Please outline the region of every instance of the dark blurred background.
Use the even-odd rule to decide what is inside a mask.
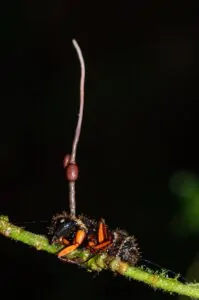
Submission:
[[[79,213],[84,213],[97,219],[104,217],[111,228],[120,227],[137,237],[144,258],[183,275],[192,281],[199,280],[198,262],[199,258],[198,236],[199,230],[199,186],[197,176],[199,172],[198,122],[198,53],[199,49],[198,34],[198,8],[193,5],[192,1],[169,4],[165,1],[125,1],[119,4],[111,2],[42,1],[6,2],[1,4],[1,110],[0,171],[1,177],[0,200],[0,213],[8,215],[13,222],[18,223],[35,232],[46,234],[48,224],[39,222],[45,220],[50,221],[53,214],[68,208],[68,189],[62,165],[64,155],[70,151],[79,107],[79,62],[71,41],[75,37],[82,49],[86,65],[85,112],[77,159],[80,169],[80,176],[77,185],[77,208]],[[159,291],[155,292],[143,284],[103,271],[98,277],[74,266],[62,263],[54,256],[33,249],[0,236],[1,293],[5,292],[7,297],[35,299],[109,299],[117,296],[130,299],[170,299],[170,295]],[[27,221],[37,222],[23,225]]]

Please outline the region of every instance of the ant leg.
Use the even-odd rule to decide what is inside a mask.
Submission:
[[[94,250],[104,250],[113,243],[111,242],[113,241],[109,240],[107,241],[106,241],[93,247]]]
[[[101,250],[106,249],[106,247],[111,245],[112,243],[112,241],[110,237],[108,236],[107,225],[106,225],[104,220],[102,218],[100,222],[99,221],[98,236],[98,244],[92,247],[95,250]]]
[[[61,244],[62,243],[67,246],[71,244],[70,243],[66,238],[61,238],[60,242],[61,240]]]
[[[61,251],[56,255],[60,258],[70,253],[79,247],[82,243],[86,236],[86,232],[84,230],[80,229],[81,230],[78,230],[75,236],[75,238],[72,245],[70,245],[61,250]]]
[[[101,219],[99,223],[98,234],[98,243],[102,243],[104,241],[108,239],[107,228],[106,224],[105,223],[104,219]]]

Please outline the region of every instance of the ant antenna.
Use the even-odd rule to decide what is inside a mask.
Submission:
[[[81,71],[80,84],[80,104],[79,109],[78,120],[76,128],[72,146],[72,150],[71,155],[67,154],[64,158],[64,162],[63,163],[65,169],[66,167],[66,177],[69,182],[69,201],[70,215],[74,217],[75,217],[76,213],[76,209],[75,188],[75,182],[78,178],[78,167],[76,163],[76,153],[80,135],[81,131],[82,121],[83,117],[84,101],[84,96],[85,74],[85,65],[81,49],[75,39],[73,39],[72,42],[75,49],[77,53],[79,59]]]

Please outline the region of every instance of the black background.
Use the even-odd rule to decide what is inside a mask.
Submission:
[[[176,171],[187,170],[198,173],[198,129],[197,125],[198,111],[198,9],[189,2],[171,4],[160,1],[133,1],[118,3],[58,1],[31,1],[8,3],[1,9],[1,98],[0,119],[1,123],[0,162],[1,187],[0,192],[0,213],[9,215],[12,221],[21,223],[34,220],[35,224],[25,225],[29,230],[46,234],[48,224],[38,223],[42,220],[50,220],[53,214],[68,208],[68,192],[62,163],[64,155],[70,151],[78,113],[79,83],[79,62],[71,41],[75,37],[83,52],[86,65],[85,112],[77,159],[80,169],[80,176],[77,185],[77,211],[98,219],[103,216],[110,226],[123,228],[137,237],[144,257],[167,268],[185,275],[198,250],[198,235],[176,235],[171,224],[180,210],[180,201],[169,189],[169,180]],[[142,284],[105,272],[95,276],[74,266],[61,263],[56,257],[4,238],[0,237],[1,292],[9,297],[35,299],[105,299],[116,297],[139,299],[169,299],[170,294],[155,292]]]

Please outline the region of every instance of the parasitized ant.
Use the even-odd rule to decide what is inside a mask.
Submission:
[[[57,257],[61,260],[67,262],[78,263],[67,258],[67,255],[79,248],[88,249],[92,254],[105,252],[111,256],[117,257],[123,261],[128,263],[133,266],[137,265],[141,263],[147,264],[151,264],[156,267],[161,268],[160,266],[142,258],[136,239],[133,235],[129,235],[126,231],[118,229],[113,230],[106,224],[104,219],[102,219],[97,222],[94,220],[81,214],[77,216],[76,210],[75,184],[78,177],[78,167],[76,161],[76,153],[80,135],[83,116],[84,102],[85,69],[85,65],[82,52],[76,40],[73,40],[73,45],[76,50],[80,63],[81,70],[80,85],[80,105],[77,125],[73,141],[71,154],[65,156],[63,164],[66,171],[66,175],[69,185],[69,213],[65,211],[57,215],[53,216],[49,232],[51,239],[50,238],[52,244],[62,244],[64,247],[57,253]],[[166,272],[176,276],[176,273],[169,270]],[[180,279],[185,282],[185,280],[181,275]]]

